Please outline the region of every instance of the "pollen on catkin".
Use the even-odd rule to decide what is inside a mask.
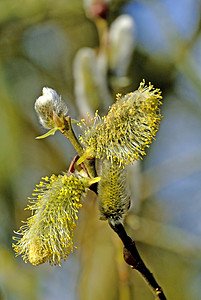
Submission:
[[[105,160],[102,165],[101,178],[102,178],[98,185],[98,202],[100,214],[101,219],[110,219],[123,221],[125,214],[129,208],[130,204],[130,195],[127,180],[127,173],[125,168],[119,166],[115,163],[112,164],[110,161]]]
[[[71,174],[66,173],[66,174],[57,176],[53,174],[50,178],[46,177],[36,186],[32,198],[29,198],[29,204],[26,208],[32,211],[32,214],[16,233],[18,235],[13,238],[17,242],[12,245],[17,255],[22,255],[25,262],[29,261],[32,265],[38,265],[47,261],[52,265],[61,265],[61,260],[65,260],[74,249],[73,238],[74,229],[75,229],[78,217],[78,212],[82,205],[80,201],[85,194],[88,186],[87,178],[78,178]]]
[[[131,164],[145,155],[145,148],[149,146],[157,132],[161,121],[160,106],[162,97],[160,89],[154,89],[152,85],[146,86],[144,80],[138,89],[134,92],[126,94],[125,96],[117,95],[117,100],[111,107],[107,115],[100,120],[97,125],[89,126],[86,130],[82,124],[81,126],[84,130],[84,134],[80,137],[81,141],[84,145],[86,152],[95,157],[103,159],[106,158],[111,161],[116,161],[118,165]]]

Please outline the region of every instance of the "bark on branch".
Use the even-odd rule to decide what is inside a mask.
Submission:
[[[113,230],[117,233],[119,237],[122,241],[124,245],[123,252],[125,262],[130,265],[132,269],[135,269],[141,274],[157,297],[157,299],[165,300],[168,298],[166,298],[162,289],[159,285],[150,271],[146,266],[141,257],[137,249],[134,241],[128,236],[122,223],[117,221],[111,220],[110,218],[109,223],[109,224]]]

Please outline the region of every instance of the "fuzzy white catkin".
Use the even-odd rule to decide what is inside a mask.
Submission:
[[[93,49],[85,47],[79,50],[76,55],[74,60],[73,69],[74,76],[75,82],[75,92],[77,105],[82,115],[85,110],[92,114],[94,110],[99,109],[103,106],[107,106],[113,103],[108,86],[106,78],[107,68],[107,58],[105,54],[97,54]]]
[[[65,103],[57,93],[56,91],[50,88],[46,87],[44,87],[42,91],[42,96],[41,96],[36,100],[35,105],[35,110],[38,116],[39,120],[41,124],[44,128],[51,129],[55,127],[55,122],[53,117],[54,113],[57,117],[61,119],[67,115],[68,111],[68,109]]]
[[[128,15],[121,15],[113,22],[110,28],[109,35],[109,65],[113,72],[117,76],[126,76],[127,70],[130,63],[135,45],[135,24],[133,18]]]
[[[94,50],[86,47],[79,50],[76,55],[74,60],[73,69],[75,81],[76,82],[75,87],[75,91],[77,106],[81,108],[82,111],[87,111],[91,114],[93,110],[100,106],[100,98],[98,90],[98,81],[97,83],[96,69],[97,61]]]

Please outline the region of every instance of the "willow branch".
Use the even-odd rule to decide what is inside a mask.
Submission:
[[[65,128],[61,130],[62,134],[71,142],[79,156],[81,157],[82,156],[84,152],[82,147],[74,132],[72,128],[70,116],[66,116],[65,119]],[[86,160],[85,159],[84,164],[90,177],[93,178],[96,176],[95,168],[94,164],[94,160]]]
[[[143,277],[157,297],[157,299],[165,300],[167,299],[164,294],[162,289],[159,285],[150,271],[146,266],[141,257],[137,249],[134,241],[128,236],[122,223],[118,222],[115,221],[110,219],[109,224],[111,227],[118,235],[122,241],[124,245],[123,254],[124,252],[124,258],[127,264],[131,265],[132,269],[136,269]]]
[[[127,264],[131,265],[132,268],[137,270],[143,277],[157,297],[157,299],[166,300],[166,298],[161,287],[159,285],[150,271],[146,266],[141,257],[137,249],[134,241],[128,236],[122,223],[116,221],[112,219],[109,219],[109,224],[112,229],[117,233],[119,237],[122,241],[124,245],[123,254],[124,252],[124,258]],[[66,124],[64,129],[62,130],[62,134],[68,138],[71,142],[77,152],[79,156],[76,156],[72,162],[70,169],[74,170],[74,166],[79,157],[83,155],[83,149],[78,140],[72,128],[71,124],[71,120],[68,115],[65,119]],[[97,175],[96,174],[94,160],[85,160],[84,165],[90,177],[93,178]],[[97,183],[91,188],[97,195]]]

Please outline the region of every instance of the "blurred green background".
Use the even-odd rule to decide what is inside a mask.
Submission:
[[[60,268],[43,265],[36,267],[24,263],[20,257],[15,258],[11,245],[13,233],[28,216],[24,209],[35,185],[45,175],[58,174],[67,169],[75,154],[73,147],[60,133],[43,140],[35,140],[36,136],[45,132],[39,124],[33,107],[36,98],[40,96],[43,85],[54,88],[68,104],[71,116],[77,119],[98,108],[101,114],[106,113],[117,92],[126,93],[136,89],[143,78],[163,91],[164,103],[162,109],[163,118],[156,138],[143,161],[129,167],[129,178],[132,195],[132,206],[126,221],[126,227],[130,235],[136,240],[138,248],[143,258],[163,288],[169,300],[201,300],[201,125],[201,43],[200,0],[181,0],[125,1],[121,0],[107,1],[107,12],[104,5],[97,6],[96,1],[66,0],[0,0],[0,205],[0,299],[13,300],[74,300],[78,299],[85,300],[152,300],[154,296],[136,271],[131,270],[122,259],[122,244],[104,221],[99,220],[96,199],[88,199],[80,213],[79,227],[76,233],[75,242],[78,248]],[[100,6],[106,17],[106,21],[93,16],[99,12]],[[129,14],[128,22],[117,21],[118,16]]]

